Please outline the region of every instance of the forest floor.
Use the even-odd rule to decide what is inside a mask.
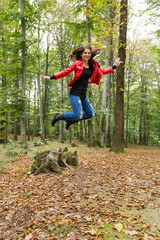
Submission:
[[[138,240],[142,239],[147,240],[160,240],[160,234],[160,149],[155,147],[143,146],[129,146],[124,154],[117,154],[110,152],[108,148],[100,148],[88,147],[81,143],[76,143],[79,145],[73,148],[68,144],[62,144],[55,142],[50,142],[43,146],[35,147],[31,142],[29,146],[29,151],[26,155],[17,143],[10,144],[5,147],[0,149],[1,153],[0,190],[0,240],[14,240],[19,239],[30,240],[52,240],[56,239],[61,240],[99,240],[112,240],[125,239]],[[61,146],[62,148],[66,146],[72,151],[78,150],[79,167],[62,168],[62,174],[42,174],[34,176],[29,173],[31,167],[33,158],[36,154],[49,149],[57,149]],[[11,162],[6,165],[2,167],[3,162]]]

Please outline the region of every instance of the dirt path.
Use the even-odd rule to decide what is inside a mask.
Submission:
[[[68,169],[63,169],[62,175],[54,174],[49,175],[43,174],[36,176],[27,174],[32,164],[32,159],[31,154],[35,155],[33,146],[30,147],[30,153],[22,157],[17,161],[9,163],[4,173],[0,173],[0,239],[6,240],[25,239],[41,240],[56,239],[61,240],[100,239],[125,239],[138,240],[143,239],[156,240],[160,239],[160,154],[160,149],[152,147],[141,147],[133,146],[127,149],[125,154],[114,154],[107,149],[89,148],[79,144],[78,150],[79,162],[79,166]],[[43,151],[47,149],[60,147],[51,144],[38,148],[38,151]]]

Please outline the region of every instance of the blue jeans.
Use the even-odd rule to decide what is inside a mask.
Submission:
[[[93,117],[94,117],[94,111],[87,97],[83,99],[82,99],[78,96],[69,94],[69,98],[73,111],[74,112],[69,112],[63,113],[63,117],[66,121],[67,119],[74,120],[82,120],[89,119]]]

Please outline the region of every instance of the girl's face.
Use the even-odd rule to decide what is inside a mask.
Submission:
[[[88,61],[90,59],[91,55],[91,50],[89,49],[85,49],[81,55],[82,59],[82,61]]]

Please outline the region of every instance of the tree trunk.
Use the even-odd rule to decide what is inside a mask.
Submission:
[[[159,98],[160,96],[160,78],[158,78],[158,83],[157,81],[158,88]]]
[[[34,91],[34,124],[33,129],[32,140],[33,140],[36,134],[37,119],[37,103],[36,105],[37,101],[37,82],[35,79],[34,86],[35,86]]]
[[[125,147],[127,147],[128,143],[128,124],[129,110],[129,101],[130,87],[130,75],[128,75],[127,90],[127,102],[126,117],[126,130],[125,143]]]
[[[28,111],[27,118],[27,129],[28,141],[30,141],[30,102],[28,102],[27,110],[28,108],[27,113]],[[29,88],[29,100],[31,96],[31,91]],[[30,84],[31,86],[31,81]]]
[[[0,139],[0,143],[2,143],[7,144],[8,138],[7,133],[8,135],[8,113],[6,107],[7,109],[7,93],[6,89],[7,85],[6,78],[6,72],[5,68],[6,64],[6,56],[5,41],[4,36],[3,23],[1,17],[0,19],[0,29],[1,33],[2,47],[2,59],[1,59],[4,65],[4,69],[1,69],[2,75],[2,87],[3,95],[1,105],[0,112],[2,113],[2,117],[0,122],[1,128]]]
[[[108,86],[109,78],[109,73],[106,77],[105,75],[104,82],[103,97],[102,110],[103,112],[101,122],[101,147],[104,147],[106,138],[106,111],[108,100],[108,93],[109,89],[108,88],[109,84]],[[110,51],[110,35],[108,32],[106,48],[105,63],[105,67],[106,69],[109,65]],[[108,6],[107,11],[107,29],[109,29],[110,25],[110,9]]]
[[[92,119],[89,119],[88,122],[88,147],[93,146],[93,132]],[[91,86],[87,87],[89,88],[89,99],[93,98],[92,97],[92,93]]]
[[[18,139],[18,116],[19,115],[15,114],[14,119],[14,134],[13,138],[16,142]]]
[[[4,92],[3,94],[2,105],[1,104],[2,108],[0,109],[2,112],[2,117],[3,115],[1,123],[2,127],[1,126],[0,142],[1,143],[7,144],[8,138],[8,113],[6,108],[7,106],[7,101],[6,86],[6,75],[2,75],[2,88]]]
[[[18,116],[19,115],[15,114],[14,119],[14,140],[17,141],[18,139]],[[19,82],[18,75],[15,79],[14,86],[15,90],[18,89],[19,89]],[[16,99],[15,101],[15,105],[17,105],[18,101]]]
[[[86,124],[87,126],[85,119],[84,122],[84,132],[85,138],[84,136],[85,142],[87,142],[87,128]]]
[[[113,140],[111,148],[112,151],[117,152],[124,152],[124,69],[126,54],[126,44],[127,24],[127,16],[128,4],[128,0],[121,0],[120,9],[120,23],[119,42],[118,55],[123,63],[118,67],[117,72],[116,94],[116,101],[115,114],[114,131]]]
[[[107,105],[107,110],[108,108],[107,117],[107,124],[106,139],[106,145],[107,147],[111,147],[111,136],[110,132],[111,126],[111,75],[110,73],[108,77],[107,92],[107,100],[108,98]]]
[[[64,121],[60,121],[60,142],[63,143],[64,141]],[[61,80],[61,109],[63,109],[63,97],[64,99],[63,94],[63,77]],[[64,69],[63,61],[63,59],[61,63],[63,67]]]
[[[141,94],[140,109],[139,124],[139,145],[145,144],[144,141],[145,134],[142,133],[145,132],[145,99],[146,95],[145,90],[145,81],[142,75],[141,78]]]
[[[45,137],[44,124],[43,112],[42,99],[41,94],[40,79],[40,54],[39,50],[40,38],[40,22],[39,20],[38,27],[38,39],[37,44],[38,44],[37,48],[38,46],[37,53],[37,62],[38,66],[37,79],[38,95],[39,105],[40,119],[41,135],[41,140],[44,141],[45,141]]]
[[[142,143],[142,125],[143,111],[143,106],[141,102],[140,109],[140,113],[139,126],[139,145],[143,144]]]
[[[104,147],[105,141],[106,125],[106,112],[107,96],[107,76],[105,76],[104,81],[103,97],[102,107],[103,115],[102,113],[101,124],[101,147]],[[108,64],[109,66],[108,61],[109,63],[108,58],[108,53],[109,49],[107,45],[106,50],[105,64],[105,68],[107,68]]]
[[[146,100],[147,92],[146,80],[145,82],[144,85],[145,83],[144,90],[144,99],[145,97],[144,106],[144,111],[143,124],[144,128],[143,126],[143,144],[146,145],[147,145],[147,132],[148,128],[147,125],[148,127],[147,116],[147,100],[146,102],[147,98]]]
[[[93,133],[92,120],[90,120],[92,119],[88,120],[88,145],[89,147],[93,145]],[[88,43],[90,44],[91,42],[91,32],[90,19],[88,13],[87,11],[86,15],[86,18],[87,32]],[[88,91],[89,93],[88,94],[90,100],[92,96],[92,91],[91,86],[88,86]],[[88,8],[89,0],[86,0],[86,12],[87,10],[88,12]]]
[[[61,23],[60,30],[60,42],[57,35],[57,41],[58,43],[61,56],[61,70],[65,69],[64,68],[64,39],[63,26]],[[61,80],[61,86],[60,84],[61,90],[61,96],[60,107],[62,110],[64,106],[62,105],[64,105],[63,100],[64,102],[63,97],[64,99],[63,93],[64,95],[64,90],[63,77]],[[63,143],[64,141],[64,121],[60,121],[60,142]]]
[[[108,78],[107,91],[107,110],[108,108],[107,117],[107,122],[106,139],[106,145],[107,147],[111,147],[111,115],[111,109],[112,105],[111,102],[111,96],[112,96],[111,92],[112,82],[112,78],[114,81],[114,74],[109,74]],[[109,41],[110,47],[110,51],[109,66],[112,66],[113,64],[113,35],[112,31],[114,28],[114,21],[116,14],[115,15],[116,10],[116,6],[115,6],[110,9],[110,13],[111,31],[109,33],[110,37]],[[113,86],[114,88],[114,83]]]
[[[132,76],[132,70],[133,54],[133,49],[130,49],[129,56],[129,64],[128,68],[129,67],[128,71],[128,75],[127,90],[127,102],[126,117],[126,130],[125,143],[126,148],[128,144],[128,126],[129,110],[129,102],[130,98],[129,100],[130,96],[130,84]]]
[[[25,29],[25,25],[24,8],[24,0],[21,0],[20,8],[21,18],[21,30],[22,48],[22,71],[21,88],[21,93],[22,97],[21,104],[22,108],[21,117],[21,144],[26,148],[27,148],[26,131],[26,103],[24,99],[25,97],[25,90],[26,72],[26,50]]]
[[[45,134],[46,136],[47,131],[47,127],[46,125],[47,119],[48,103],[48,90],[49,82],[46,78],[45,80],[45,87],[44,92],[43,107],[43,118],[44,124]],[[45,75],[48,76],[48,72],[49,60],[48,62],[49,54],[49,45],[50,47],[49,40],[49,34],[47,37],[47,50],[45,56],[46,54],[46,66]]]
[[[83,121],[80,121],[80,139],[79,137],[80,141],[83,141],[83,134],[84,130],[83,132],[84,125],[83,127]]]
[[[69,167],[69,165],[74,166],[78,166],[78,158],[77,151],[76,151],[72,153],[65,147],[63,151],[63,153],[61,149],[58,150],[60,151],[50,150],[46,151],[39,154],[34,157],[34,161],[32,166],[31,169],[31,173],[34,173],[32,174],[37,175],[41,173],[46,173],[53,172],[60,173],[62,172],[60,167]]]
[[[137,144],[137,140],[136,131],[136,119],[134,118],[133,122],[132,126],[133,124],[133,143],[136,144]]]

